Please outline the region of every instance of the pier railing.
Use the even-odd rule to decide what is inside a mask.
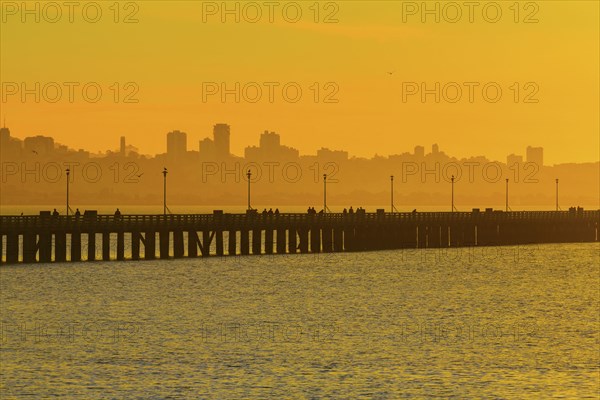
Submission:
[[[359,213],[326,213],[322,214],[290,213],[270,214],[264,215],[260,213],[238,214],[161,214],[106,215],[80,216],[43,216],[39,215],[25,216],[0,216],[0,231],[5,233],[33,229],[80,229],[106,227],[113,227],[175,226],[234,226],[260,224],[286,225],[291,224],[345,224],[422,222],[431,223],[457,223],[469,221],[490,222],[528,221],[582,219],[599,220],[600,210],[583,210],[578,212],[562,211],[521,211],[505,212],[501,211],[485,212],[459,212]]]

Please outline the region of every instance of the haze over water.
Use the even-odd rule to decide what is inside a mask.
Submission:
[[[597,398],[599,387],[599,327],[598,293],[600,289],[598,243],[465,249],[406,250],[312,255],[256,256],[133,262],[108,262],[7,266],[0,269],[0,318],[2,325],[0,388],[4,398],[204,398],[227,399],[260,398],[551,398]]]

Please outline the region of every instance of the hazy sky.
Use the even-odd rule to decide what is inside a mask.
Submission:
[[[503,161],[508,153],[524,154],[526,145],[544,146],[546,163],[597,161],[599,157],[599,7],[596,1],[553,1],[480,3],[472,10],[459,1],[460,11],[443,3],[428,2],[429,8],[439,7],[440,22],[435,22],[435,15],[422,15],[421,2],[369,1],[275,3],[271,23],[268,2],[238,3],[240,23],[234,14],[223,15],[222,2],[174,1],[113,2],[79,3],[70,18],[68,6],[59,1],[60,10],[38,4],[40,22],[35,22],[35,1],[27,4],[34,14],[23,14],[22,3],[1,1],[0,48],[1,114],[14,136],[23,137],[38,134],[53,136],[58,142],[95,151],[117,148],[122,134],[144,153],[165,152],[167,131],[178,129],[188,133],[188,149],[198,150],[198,140],[211,135],[213,124],[223,122],[232,125],[232,153],[242,155],[245,145],[255,145],[264,129],[282,134],[282,143],[299,149],[302,154],[314,154],[317,148],[344,149],[357,156],[387,155],[411,150],[416,145],[438,143],[441,149],[455,156],[483,155]],[[440,102],[436,104],[434,92],[421,98],[422,83],[433,92],[438,82]],[[233,92],[222,98],[206,89],[221,90],[222,83]],[[236,81],[239,85],[239,104],[235,98]],[[95,104],[96,88],[103,90]],[[298,87],[303,93],[293,102]],[[503,93],[495,103],[498,87]],[[93,23],[99,8],[103,14]],[[233,11],[237,2],[226,3]],[[23,88],[32,91],[23,98]],[[73,103],[69,98],[70,86],[73,91]]]

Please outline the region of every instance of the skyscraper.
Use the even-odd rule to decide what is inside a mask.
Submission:
[[[10,131],[8,128],[4,127],[3,127],[1,128],[0,129],[0,142],[4,144],[9,142],[10,137]]]
[[[527,162],[535,163],[536,164],[540,167],[544,166],[543,165],[543,148],[541,147],[536,147],[528,146],[526,150],[526,158]]]
[[[422,146],[415,146],[414,150],[414,154],[416,158],[421,159],[424,157],[425,148]]]
[[[211,139],[207,137],[199,142],[199,154],[201,159],[206,160],[214,159],[215,157],[215,150],[214,141]]]
[[[10,130],[5,126],[0,129],[0,153],[3,159],[5,157],[13,159],[17,158],[21,156],[23,151],[23,144],[21,140],[10,136]]]
[[[245,158],[253,160],[267,160],[271,161],[276,160],[287,161],[296,159],[300,156],[298,150],[287,146],[282,146],[281,143],[280,135],[274,132],[264,131],[264,133],[260,135],[259,147],[254,146],[246,147],[245,152]]]
[[[226,124],[215,124],[213,132],[214,140],[215,154],[218,159],[224,159],[230,157],[230,126]]]
[[[11,140],[9,128],[3,127],[1,128],[0,129],[0,154],[8,154]]]
[[[121,156],[125,156],[126,154],[126,140],[124,136],[121,136],[120,141],[120,154]]]
[[[187,134],[181,131],[175,130],[167,134],[167,155],[177,157],[185,155],[187,151]]]
[[[507,166],[511,167],[512,166],[516,164],[522,164],[523,162],[523,157],[519,155],[511,154],[507,156]]]
[[[280,135],[274,132],[265,131],[260,137],[259,146],[267,153],[274,153],[279,150],[280,144]]]

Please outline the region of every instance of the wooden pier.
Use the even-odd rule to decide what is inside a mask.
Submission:
[[[595,242],[599,237],[600,210],[588,211],[572,209],[568,211],[544,212],[506,212],[498,211],[385,213],[380,210],[375,213],[280,214],[264,215],[250,212],[246,214],[224,214],[218,210],[214,214],[187,215],[123,215],[119,217],[110,215],[56,216],[0,216],[0,262],[9,264],[92,261],[97,260],[129,260],[261,254],[281,254],[383,250],[389,249],[513,245],[540,243]]]

